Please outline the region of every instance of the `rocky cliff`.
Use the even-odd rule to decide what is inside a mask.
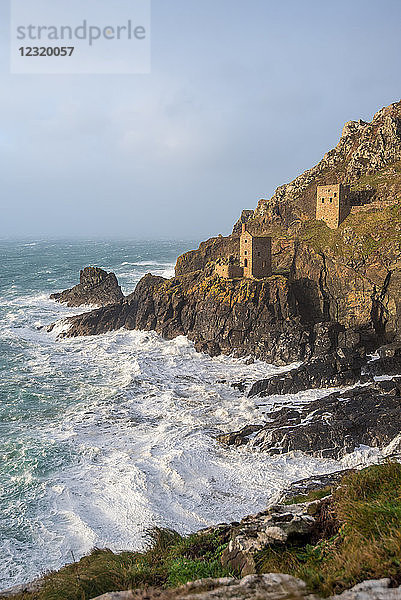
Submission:
[[[207,264],[223,256],[228,256],[232,254],[236,254],[238,251],[239,235],[226,237],[221,236],[202,242],[197,250],[190,251],[179,257],[178,257],[175,269],[175,273],[178,277],[187,273],[203,270]]]
[[[288,226],[296,219],[314,218],[316,185],[340,182],[352,185],[354,190],[364,194],[357,194],[355,200],[359,202],[373,197],[384,198],[379,191],[362,185],[362,189],[357,188],[362,179],[373,175],[397,163],[401,158],[401,101],[379,110],[369,123],[362,121],[350,121],[344,125],[340,139],[336,147],[326,153],[319,163],[289,183],[279,187],[271,199],[260,201],[254,215],[256,220],[264,224],[278,222]]]
[[[257,357],[282,363],[304,357],[312,351],[308,345],[309,336],[308,331],[313,330],[313,323],[307,330],[295,311],[295,301],[286,278],[277,275],[262,281],[242,280],[226,281],[212,274],[195,272],[168,280],[148,274],[139,283],[134,293],[118,304],[106,307],[69,319],[71,327],[64,335],[68,337],[97,334],[123,327],[130,329],[155,330],[168,340],[180,335],[186,335],[195,342],[197,349],[215,355],[222,353],[242,355],[252,354]]]
[[[400,329],[400,293],[401,211],[396,207],[350,215],[338,230],[331,231],[322,223],[311,221],[304,224],[292,240],[284,240],[282,253],[290,264],[289,272],[262,280],[223,280],[213,274],[212,264],[208,261],[204,270],[185,273],[170,280],[148,275],[141,280],[134,293],[117,303],[86,314],[71,318],[67,336],[98,334],[118,328],[154,330],[168,339],[185,334],[195,342],[198,349],[214,355],[220,352],[254,356],[278,363],[310,358],[338,347],[351,348],[363,347],[367,350],[398,338]],[[330,323],[330,328],[323,329],[321,323]]]
[[[362,121],[346,123],[338,146],[326,154],[320,163],[291,182],[279,188],[269,201],[261,201],[255,211],[244,211],[231,236],[212,238],[202,243],[199,248],[178,257],[175,278],[168,280],[148,275],[142,279],[134,293],[124,299],[118,298],[113,305],[71,319],[68,336],[97,334],[120,327],[155,330],[168,339],[183,334],[194,340],[198,349],[213,354],[224,353],[249,354],[279,363],[319,356],[336,348],[361,348],[368,350],[400,338],[401,209],[398,203],[401,196],[401,101],[379,111],[370,124]],[[247,222],[249,231],[272,235],[273,277],[262,280],[224,280],[214,276],[214,262],[219,258],[238,254],[239,229],[242,222]],[[313,219],[317,184],[340,181],[351,185],[353,207],[351,213],[336,231]],[[323,332],[322,323],[329,323],[330,327]]]

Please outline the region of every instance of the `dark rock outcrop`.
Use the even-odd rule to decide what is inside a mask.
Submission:
[[[214,355],[222,353],[240,356],[250,355],[277,364],[287,364],[294,361],[321,357],[343,346],[345,353],[360,348],[363,352],[363,342],[360,333],[335,322],[317,322],[311,313],[303,314],[295,297],[292,285],[286,277],[277,275],[263,280],[225,280],[207,272],[193,272],[168,280],[148,274],[139,282],[134,292],[117,304],[103,307],[88,313],[69,318],[70,329],[63,334],[68,337],[99,334],[121,328],[145,330],[154,330],[168,340],[182,334],[194,341],[197,350]],[[342,368],[345,372],[346,357]],[[346,384],[351,380],[344,377]],[[338,364],[343,359],[337,358]]]
[[[339,387],[352,385],[360,381],[361,377],[362,368],[366,363],[364,356],[345,349],[339,349],[331,354],[327,354],[325,357],[312,360],[295,369],[289,371],[277,376],[255,382],[252,386],[249,392],[249,397],[258,396],[267,396],[275,394],[295,394],[303,390],[322,388]]]
[[[83,305],[93,305],[102,306],[111,305],[120,302],[124,297],[116,277],[112,272],[108,273],[102,269],[97,267],[85,267],[80,273],[80,283],[72,288],[59,293],[53,293],[50,297],[58,302],[66,304],[71,307],[77,307]]]
[[[262,425],[258,431],[251,436],[246,430],[243,436],[241,431],[230,435],[226,434],[218,439],[229,444],[235,444],[247,443],[253,448],[262,450],[272,454],[280,454],[298,450],[319,457],[339,459],[361,445],[365,445],[382,449],[395,439],[401,430],[401,382],[398,378],[355,388],[342,394],[334,393],[297,408],[286,407],[268,414],[269,422]]]
[[[68,337],[98,334],[124,327],[128,329],[155,330],[168,340],[184,334],[194,341],[198,350],[214,355],[222,353],[253,356],[282,364],[305,358],[311,351],[308,343],[310,335],[292,309],[291,294],[287,280],[281,276],[258,281],[252,280],[230,281],[195,273],[169,280],[147,274],[138,284],[135,291],[119,304],[69,318],[70,329],[64,334]]]
[[[261,424],[259,425],[248,425],[244,426],[240,431],[234,432],[219,435],[217,439],[222,443],[228,445],[241,446],[248,442],[254,435],[256,433],[263,429],[263,425]]]

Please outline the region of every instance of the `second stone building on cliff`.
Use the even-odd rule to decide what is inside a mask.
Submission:
[[[339,226],[349,214],[351,209],[349,197],[349,187],[342,184],[334,184],[330,185],[317,185],[316,219],[324,221],[331,229],[337,229]]]
[[[239,242],[239,266],[238,261],[235,257],[230,257],[227,262],[216,265],[216,273],[220,276],[226,278],[236,278],[241,277],[261,279],[272,275],[271,242],[271,237],[265,236],[255,236],[246,230],[246,224],[242,224],[242,231]]]

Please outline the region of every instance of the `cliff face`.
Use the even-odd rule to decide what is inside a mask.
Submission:
[[[69,319],[71,326],[65,335],[69,337],[102,333],[123,327],[130,329],[155,330],[168,340],[180,335],[186,335],[194,341],[197,349],[215,355],[222,353],[253,356],[276,362],[285,363],[304,357],[310,351],[304,325],[296,314],[294,299],[288,281],[279,275],[262,281],[243,280],[231,281],[223,280],[213,275],[202,275],[198,272],[170,280],[148,274],[139,283],[134,293],[115,306],[106,307]]]
[[[315,209],[316,185],[334,183],[357,184],[361,178],[376,173],[401,159],[401,102],[397,102],[377,112],[370,123],[362,121],[351,121],[345,124],[341,137],[336,147],[325,154],[322,160],[314,167],[308,170],[289,183],[279,187],[271,199],[260,201],[254,215],[255,220],[267,225],[271,223],[278,222],[288,226],[296,219],[313,218]]]
[[[351,215],[338,230],[330,231],[323,223],[310,222],[304,226],[299,236],[293,261],[291,276],[294,292],[297,298],[309,296],[309,304],[318,319],[319,314],[323,320],[334,320],[348,328],[371,326],[382,341],[389,341],[400,336],[401,326],[400,316],[401,232],[401,212],[399,206],[395,204],[392,208],[376,209]]]
[[[176,276],[180,276],[192,272],[203,270],[209,262],[214,261],[223,256],[234,255],[238,253],[239,243],[239,235],[226,237],[221,236],[202,242],[197,250],[190,251],[178,257],[175,269]]]
[[[371,214],[371,220],[375,218],[374,235],[370,231],[365,214],[354,215],[336,231],[329,230],[323,223],[310,222],[300,229],[297,238],[282,246],[282,253],[292,259],[288,276],[278,275],[262,280],[225,280],[215,276],[210,263],[204,270],[191,272],[168,280],[148,274],[140,281],[134,293],[119,303],[69,319],[71,326],[65,335],[70,336],[98,334],[124,327],[128,329],[154,330],[169,340],[183,334],[195,342],[197,349],[213,355],[222,353],[253,356],[278,363],[307,359],[331,351],[337,347],[372,349],[379,344],[399,338],[399,262],[401,254],[401,211],[398,207]]]
[[[319,164],[279,189],[270,201],[261,201],[255,211],[244,211],[231,236],[212,238],[202,243],[199,248],[178,257],[175,278],[171,280],[146,275],[139,283],[134,293],[116,304],[71,319],[67,336],[89,335],[120,328],[154,330],[169,339],[179,335],[187,335],[199,349],[214,355],[222,352],[253,356],[280,363],[317,356],[338,347],[371,349],[401,337],[401,209],[398,203],[401,193],[401,101],[379,111],[370,124],[361,121],[347,123],[337,147],[327,153]],[[219,258],[238,254],[240,225],[245,220],[251,233],[261,232],[272,236],[273,277],[262,280],[224,280],[214,276],[214,262]],[[323,223],[314,220],[317,184],[339,182],[351,184],[353,208],[350,214],[337,230],[331,230]]]

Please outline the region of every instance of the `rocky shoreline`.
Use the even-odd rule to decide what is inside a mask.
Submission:
[[[247,424],[241,430],[219,436],[219,441],[227,445],[247,445],[255,451],[264,451],[273,455],[299,451],[319,457],[339,460],[362,445],[372,447],[383,451],[390,444],[398,448],[397,436],[401,430],[401,381],[395,375],[401,372],[401,343],[396,342],[380,347],[374,360],[366,355],[366,347],[361,344],[361,337],[356,334],[346,334],[338,323],[322,322],[313,326],[313,345],[309,344],[308,359],[299,367],[254,383],[247,394],[249,398],[263,398],[293,395],[303,391],[318,389],[328,390],[320,398],[298,408],[295,400],[293,405],[270,412],[259,423]],[[157,329],[158,311],[154,303],[154,295],[149,294],[149,287],[159,288],[161,279],[149,275],[142,278],[132,296],[110,305],[108,296],[103,307],[69,319],[70,329],[61,335],[75,336],[89,331],[99,333],[131,324],[133,328]],[[76,302],[90,294],[95,298],[97,281],[91,290],[90,285],[74,288],[73,297]],[[165,320],[166,327],[176,328],[177,324],[171,315],[169,320]],[[64,301],[72,291],[66,290],[58,301]],[[169,333],[164,329],[164,337],[174,337],[175,330]],[[118,289],[117,279],[106,273],[108,281],[115,280]],[[241,382],[230,383],[244,390]],[[100,305],[103,297],[103,289],[97,300]],[[305,357],[305,344],[300,355]],[[332,387],[340,390],[331,394]],[[89,273],[90,267],[80,273]],[[174,278],[170,284],[174,290]],[[180,304],[176,298],[171,302]]]
[[[123,296],[115,275],[90,266],[82,271],[80,285],[52,297],[73,307],[92,303],[100,308],[69,318],[61,337],[97,335],[123,328],[155,331],[168,340],[183,334],[193,341],[197,350],[215,356],[222,354],[255,358],[279,365],[302,362],[298,368],[255,382],[248,391],[242,382],[231,382],[261,406],[263,399],[286,397],[286,404],[261,416],[259,422],[219,436],[221,444],[243,446],[272,455],[297,451],[323,458],[340,459],[362,446],[373,448],[381,456],[399,460],[401,437],[401,208],[401,101],[379,111],[370,124],[362,121],[346,123],[337,146],[325,155],[319,164],[277,190],[271,200],[261,200],[255,211],[245,210],[230,236],[212,238],[178,259],[174,279],[145,275],[128,297]],[[275,505],[238,523],[224,524],[199,533],[209,549],[186,549],[180,560],[205,563],[207,554],[210,571],[221,575],[170,591],[161,588],[169,583],[176,555],[170,557],[169,548],[182,543],[171,534],[158,560],[165,570],[163,585],[148,591],[129,591],[102,596],[103,600],[141,598],[190,598],[319,599],[311,587],[334,599],[355,600],[401,598],[401,572],[389,556],[401,554],[391,510],[399,511],[400,465],[390,463],[379,473],[373,469],[367,475],[341,472],[316,480],[298,482]],[[215,273],[215,262],[236,252],[242,222],[251,234],[272,236],[273,276],[262,279],[223,279]],[[350,186],[353,207],[344,222],[334,231],[315,219],[316,186],[341,183]],[[376,531],[367,531],[363,524],[380,521],[376,500],[378,493],[385,504],[391,498],[392,505],[381,527],[389,527],[390,552],[382,548]],[[364,549],[365,540],[372,541],[371,555],[365,555],[367,578],[347,556]],[[321,389],[321,397],[299,405],[296,394]],[[274,570],[286,567],[288,573],[304,575],[309,587],[296,576],[264,573],[261,564]],[[41,592],[26,591],[28,599],[41,599]],[[153,578],[142,575],[141,584],[153,586]],[[246,579],[221,578],[222,573],[231,573]],[[367,518],[352,514],[354,504]],[[369,501],[366,506],[358,495],[361,489]],[[349,542],[353,518],[355,542]],[[330,553],[339,560],[334,569]],[[383,489],[381,473],[389,480]],[[172,562],[164,563],[166,553]]]
[[[241,445],[248,444],[252,449],[265,451],[272,455],[300,451],[322,458],[329,458],[338,460],[351,453],[361,445],[384,450],[391,443],[393,450],[399,448],[401,425],[401,380],[397,378],[378,382],[365,386],[358,386],[346,392],[341,393],[337,392],[311,402],[300,408],[285,408],[268,413],[268,422],[262,425],[247,426],[242,430],[220,436],[220,441],[228,445]]]

